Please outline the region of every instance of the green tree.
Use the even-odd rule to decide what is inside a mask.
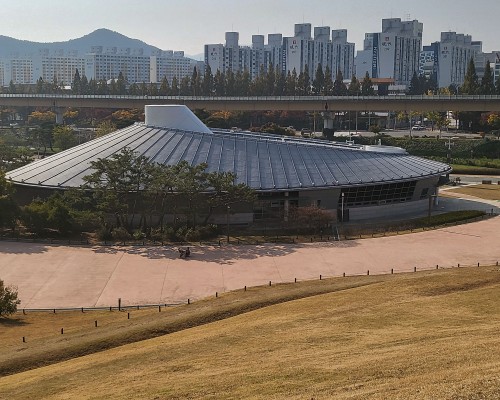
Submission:
[[[181,80],[179,88],[180,94],[182,96],[189,96],[191,95],[190,86],[190,78],[187,76],[186,76],[181,79]]]
[[[463,85],[461,86],[460,91],[462,94],[471,95],[477,94],[479,89],[479,83],[474,61],[475,60],[471,57],[470,61],[469,61]]]
[[[308,66],[306,65],[303,72],[300,73],[297,80],[297,85],[296,90],[298,95],[301,96],[308,96],[310,93],[311,89],[311,85],[310,78],[308,70]]]
[[[491,95],[495,94],[495,86],[494,79],[489,60],[488,60],[486,64],[484,75],[482,79],[481,80],[480,90],[480,94],[485,95]]]
[[[192,73],[190,82],[191,92],[192,96],[197,96],[201,95],[201,80],[196,66],[195,66]]]
[[[218,69],[214,77],[214,92],[215,96],[224,96],[225,94],[225,78],[223,73],[219,70]]]
[[[148,158],[143,156],[138,156],[135,152],[125,147],[121,152],[113,154],[111,157],[99,159],[91,162],[91,168],[94,172],[83,177],[85,183],[84,187],[92,190],[97,206],[98,211],[102,213],[102,225],[106,226],[104,216],[106,214],[110,214],[115,216],[116,226],[130,229],[131,227],[129,216],[134,214],[140,202],[141,190],[147,188],[152,178],[151,165]]]
[[[236,91],[235,85],[236,85],[235,79],[235,75],[232,70],[228,70],[225,74],[225,80],[224,84],[225,88],[225,95],[228,96],[233,96],[237,94]]]
[[[58,230],[60,233],[65,234],[71,230],[73,220],[68,205],[64,202],[61,194],[57,193],[45,200],[36,199],[23,208],[22,218],[25,225],[35,232],[39,234],[43,232],[48,228]]]
[[[164,76],[161,83],[159,91],[159,95],[164,96],[165,96],[169,95],[170,91],[170,88],[168,80],[166,76]]]
[[[0,227],[9,227],[14,228],[18,217],[20,212],[19,208],[13,198],[14,192],[14,188],[12,184],[6,179],[4,170],[0,169]]]
[[[421,84],[422,83],[420,78],[415,71],[413,74],[409,87],[408,92],[409,95],[420,95],[424,93],[424,89]]]
[[[369,74],[366,72],[365,76],[362,82],[361,83],[361,94],[364,96],[373,96],[375,93],[373,86],[373,84]]]
[[[81,79],[80,74],[78,69],[76,69],[75,72],[73,79],[72,86],[72,92],[75,94],[81,94]]]
[[[96,135],[97,137],[101,137],[117,130],[117,126],[112,122],[108,120],[104,120],[97,125],[96,130]]]
[[[348,94],[352,96],[356,96],[361,94],[361,85],[359,81],[355,75],[353,75],[351,79],[351,81],[348,88]]]
[[[210,65],[206,64],[205,71],[203,80],[202,85],[203,95],[205,96],[209,96],[213,95],[214,78],[212,72]]]
[[[56,126],[53,131],[54,145],[57,148],[61,150],[65,150],[75,146],[77,142],[75,135],[72,129],[69,126],[66,125],[62,126]]]
[[[333,91],[334,83],[332,77],[332,73],[328,65],[325,69],[324,80],[323,96],[328,96],[332,95]]]
[[[278,64],[275,69],[276,84],[275,87],[275,95],[280,96],[281,96],[285,95],[286,75],[285,77],[284,71],[283,71],[279,68]]]
[[[333,93],[331,93],[335,96],[343,96],[347,95],[347,90],[346,86],[343,81],[343,75],[340,69],[337,73],[336,78],[333,85]]]
[[[318,95],[323,94],[325,85],[325,75],[321,64],[318,64],[313,82],[312,87],[313,94]]]
[[[17,311],[17,306],[22,302],[18,298],[18,292],[16,287],[12,286],[5,286],[4,281],[0,279],[0,317],[11,315]]]
[[[223,210],[232,205],[238,203],[251,203],[255,201],[256,197],[255,193],[251,188],[244,184],[235,184],[236,178],[236,174],[229,172],[212,172],[206,176],[210,190],[206,200],[209,207],[209,211],[204,221],[205,225],[209,220],[215,209]]]
[[[296,92],[298,82],[296,81],[298,80],[297,75],[295,67],[292,72],[288,71],[286,81],[286,95],[290,96],[294,96],[297,94],[297,90]]]
[[[171,94],[174,96],[179,96],[179,87],[177,75],[172,78],[171,90]]]
[[[122,72],[121,70],[118,75],[118,77],[116,81],[116,90],[117,94],[122,95],[126,94],[126,81]]]

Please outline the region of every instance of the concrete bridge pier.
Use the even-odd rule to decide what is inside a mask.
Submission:
[[[65,113],[65,108],[63,107],[54,107],[54,111],[56,116],[56,124],[58,125],[62,125],[64,121],[63,119],[64,111]]]

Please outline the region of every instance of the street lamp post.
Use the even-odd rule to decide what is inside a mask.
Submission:
[[[230,207],[231,206],[227,205],[226,220],[227,229],[226,232],[227,238],[227,242],[228,244],[230,240],[229,237],[229,217]]]
[[[342,192],[341,195],[341,221],[343,224],[344,220],[344,199],[345,193]]]

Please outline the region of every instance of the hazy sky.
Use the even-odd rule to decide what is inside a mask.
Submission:
[[[229,0],[68,0],[0,0],[1,19],[0,34],[25,40],[44,42],[63,41],[83,36],[98,28],[107,28],[166,50],[182,50],[191,55],[202,53],[204,43],[224,43],[224,32],[233,30],[240,32],[240,44],[251,44],[251,34],[281,33],[285,36],[292,36],[295,23],[308,22],[315,26],[329,26],[333,29],[348,29],[348,41],[356,42],[356,50],[361,49],[364,32],[380,32],[382,18],[398,17],[404,19],[417,19],[424,24],[424,45],[439,40],[441,31],[453,31],[470,34],[474,40],[482,40],[484,51],[500,50],[500,0],[421,0],[417,1],[395,0]]]

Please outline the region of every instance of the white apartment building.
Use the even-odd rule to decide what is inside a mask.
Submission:
[[[430,46],[424,46],[423,50],[420,55],[420,59],[419,72],[428,78],[433,73],[439,87],[460,86],[463,84],[470,59],[474,57],[478,76],[481,78],[484,73],[484,69],[487,58],[482,56],[482,42],[478,41],[472,41],[471,35],[459,34],[455,32],[441,32],[441,41],[432,43]]]
[[[329,26],[314,28],[314,38],[311,37],[312,27],[309,23],[295,24],[293,37],[284,37],[280,34],[268,34],[268,44],[264,44],[264,35],[252,35],[252,46],[239,46],[237,32],[226,32],[226,44],[205,44],[205,64],[210,66],[212,73],[215,74],[217,70],[224,71],[232,70],[234,72],[248,70],[253,80],[257,77],[262,67],[267,71],[270,65],[286,73],[291,72],[295,69],[297,75],[305,71],[306,66],[312,80],[319,64],[325,69],[328,65],[334,78],[339,69],[345,77],[350,78],[354,71],[354,44],[347,42],[347,30],[337,30],[331,31]]]
[[[101,45],[91,48],[91,52],[85,55],[85,74],[88,80],[92,79],[96,81],[114,79],[118,78],[120,71],[123,75],[125,80],[130,84],[134,83],[151,82],[150,77],[150,56],[143,55],[143,49],[117,49],[116,47],[108,48],[103,48]]]
[[[198,73],[203,73],[203,68],[199,68],[198,62],[192,59],[185,57],[183,51],[175,51],[170,50],[166,51],[157,51],[150,56],[149,66],[150,70],[149,82],[154,83],[161,83],[164,77],[166,77],[170,85],[175,76],[179,82],[184,76],[191,76],[195,67],[198,67]]]
[[[97,46],[93,46],[87,54],[81,56],[76,52],[65,52],[61,50],[50,53],[46,48],[38,52],[38,54],[21,57],[17,56],[1,60],[0,67],[0,85],[8,86],[11,81],[16,84],[35,84],[40,77],[46,82],[53,82],[55,78],[58,83],[71,84],[77,68],[81,75],[85,75],[88,80],[103,80],[116,79],[121,71],[127,83],[160,83],[165,75],[170,83],[175,75],[179,79],[191,75],[195,66],[202,70],[198,62],[184,56],[184,51],[159,51],[151,55],[145,55],[143,48],[135,49]]]
[[[358,52],[356,58],[356,76],[361,78],[365,76],[367,72],[373,78],[393,79],[397,85],[408,85],[414,73],[419,71],[419,59],[422,48],[422,42],[423,24],[416,20],[410,21],[403,21],[399,18],[382,19],[382,32],[378,33],[366,33],[364,43],[364,50]]]

